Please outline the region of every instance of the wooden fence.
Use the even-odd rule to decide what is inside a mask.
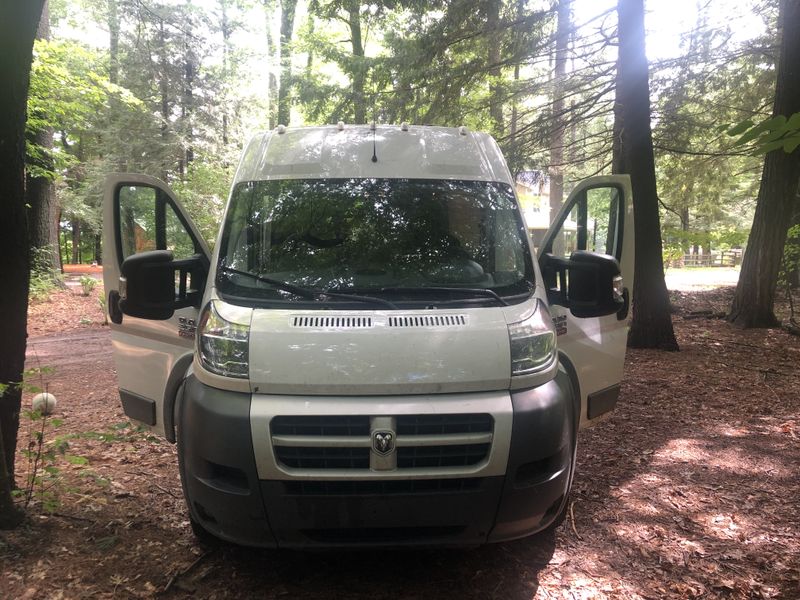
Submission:
[[[682,265],[675,266],[694,267],[733,267],[741,264],[742,252],[739,250],[733,250],[731,251],[724,251],[719,253],[701,254],[684,254],[682,261]]]

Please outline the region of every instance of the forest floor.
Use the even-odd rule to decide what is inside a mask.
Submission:
[[[65,455],[45,460],[44,493],[36,490],[23,527],[0,535],[0,598],[370,598],[625,598],[800,598],[800,338],[779,330],[740,331],[718,317],[728,306],[733,288],[672,292],[680,353],[629,350],[620,404],[609,420],[580,434],[577,472],[568,518],[554,533],[477,549],[306,553],[203,546],[192,536],[182,498],[174,446],[132,428],[120,409],[108,332],[98,301],[99,286],[86,298],[69,289],[31,307],[28,367],[47,366],[54,370],[33,381],[58,396],[58,406],[43,435],[47,444],[68,441]],[[40,423],[23,417],[19,447],[25,449]],[[27,458],[19,454],[18,482],[31,471]]]

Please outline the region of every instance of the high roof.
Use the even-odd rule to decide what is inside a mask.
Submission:
[[[250,141],[242,157],[234,182],[244,181],[295,178],[409,178],[499,181],[513,185],[513,181],[497,144],[489,135],[460,128],[417,126],[377,126],[374,132],[368,125],[352,126],[334,126],[281,128],[254,136]],[[373,148],[378,160],[373,162]]]

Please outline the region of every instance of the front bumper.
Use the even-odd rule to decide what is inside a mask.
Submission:
[[[181,472],[187,503],[193,519],[217,537],[242,545],[286,548],[391,545],[475,545],[512,539],[535,533],[551,523],[564,503],[570,482],[575,434],[575,411],[568,381],[562,372],[555,380],[528,390],[510,393],[512,412],[510,434],[500,455],[506,460],[505,469],[492,468],[476,475],[414,478],[372,477],[362,479],[297,477],[260,479],[253,438],[259,431],[251,426],[251,395],[212,388],[191,377],[185,382],[179,408],[178,431]],[[256,440],[255,447],[261,447],[263,440]]]

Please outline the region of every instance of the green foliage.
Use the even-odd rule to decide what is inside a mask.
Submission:
[[[79,281],[82,289],[82,296],[89,296],[98,283],[98,280],[90,276],[85,275],[80,277]]]
[[[772,151],[781,149],[788,154],[794,152],[800,145],[800,111],[788,117],[780,115],[755,122],[751,119],[746,119],[731,127],[725,126],[726,132],[730,137],[739,137],[735,142],[735,147],[752,146],[752,155],[762,155]]]
[[[779,277],[780,282],[786,284],[791,282],[792,275],[800,271],[800,223],[789,228],[784,249],[784,254]]]
[[[81,44],[68,40],[36,40],[35,44],[28,101],[28,170],[32,176],[54,179],[58,173],[75,166],[78,158],[68,152],[54,152],[52,148],[41,148],[30,141],[35,132],[48,128],[65,133],[70,139],[76,139],[98,126],[98,115],[110,109],[113,100],[134,110],[143,108],[142,103],[127,90],[109,82],[104,73],[105,60],[102,54]],[[43,159],[46,154],[54,159],[54,171],[42,170]]]
[[[693,246],[710,249],[715,252],[729,250],[735,248],[742,248],[746,243],[749,234],[749,230],[721,226],[711,231],[685,231],[681,229],[665,228],[663,232],[662,254],[665,264],[672,265],[678,264]]]
[[[37,411],[24,411],[22,416],[29,420],[29,441],[27,446],[21,450],[22,455],[26,458],[28,463],[27,476],[21,497],[26,509],[34,499],[39,502],[42,510],[46,512],[53,512],[59,507],[59,494],[60,470],[58,466],[58,458],[66,456],[69,445],[67,441],[56,436],[52,441],[46,441],[46,434],[60,426],[62,422],[57,419],[51,419]]]
[[[195,163],[185,178],[173,183],[173,188],[208,244],[212,247],[218,233],[233,174],[232,166],[204,160]]]
[[[51,266],[53,263],[50,258],[54,250],[47,247],[31,248],[31,265],[29,295],[31,299],[40,301],[46,299],[57,286],[61,278],[60,273],[53,270]]]
[[[103,320],[103,325],[109,325],[108,319],[107,302],[105,294],[99,294],[97,298],[98,304],[102,312],[104,321]]]

